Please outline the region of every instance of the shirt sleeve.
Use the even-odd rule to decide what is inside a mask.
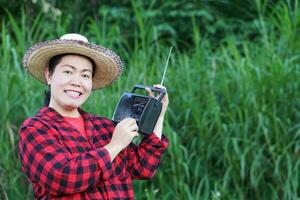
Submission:
[[[20,130],[19,153],[22,166],[22,169],[33,182],[36,182],[49,191],[49,193],[56,195],[63,194],[68,194],[80,192],[85,190],[90,186],[95,184],[102,180],[108,179],[112,173],[112,168],[109,153],[105,148],[100,148],[75,157],[62,147],[56,137],[50,134],[48,128],[40,123],[35,123],[34,126],[22,126]]]
[[[161,158],[168,145],[168,139],[163,135],[161,139],[159,139],[153,132],[152,134],[146,135],[138,146],[133,144],[130,145],[127,151],[128,155],[128,163],[131,176],[134,179],[141,179],[152,178],[155,174],[156,171],[159,166]]]

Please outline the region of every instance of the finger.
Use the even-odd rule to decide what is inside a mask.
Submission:
[[[166,90],[166,87],[160,84],[156,84],[152,86],[154,87],[164,89]]]
[[[121,121],[124,123],[129,125],[132,124],[136,123],[136,120],[133,118],[128,117],[126,118],[125,118]]]
[[[165,94],[163,99],[165,99],[167,95],[167,91],[166,87],[160,84],[157,84],[153,85],[153,87],[163,89],[165,90]],[[159,98],[160,95],[159,94],[155,97],[158,98]]]
[[[132,119],[128,118],[123,119],[119,124],[118,122],[118,126],[125,127],[123,128],[128,129],[128,127],[134,126],[136,123],[136,121]],[[130,131],[132,130],[131,128]]]
[[[148,93],[149,96],[154,97],[154,93],[152,91],[149,87],[146,87],[145,89]]]
[[[132,132],[133,138],[140,136],[138,135],[140,134],[136,131],[133,131],[135,132]]]
[[[165,86],[159,84],[156,84],[152,86],[156,88],[164,89],[167,94],[167,90]]]
[[[129,131],[138,131],[139,129],[137,124],[133,124],[129,126],[128,127]]]

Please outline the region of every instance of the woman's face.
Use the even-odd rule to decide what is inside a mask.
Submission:
[[[75,113],[78,113],[77,109],[85,102],[91,93],[92,87],[92,80],[93,68],[92,64],[89,59],[79,55],[65,55],[61,60],[56,66],[52,75],[50,74],[48,69],[46,69],[45,74],[47,81],[51,88],[51,96],[49,106],[55,109],[61,114],[65,116],[69,116]]]

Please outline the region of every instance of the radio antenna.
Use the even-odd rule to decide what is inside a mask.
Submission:
[[[166,63],[163,75],[160,85],[163,85],[164,80],[165,76],[169,61],[170,57],[173,47],[171,45],[168,57]]]

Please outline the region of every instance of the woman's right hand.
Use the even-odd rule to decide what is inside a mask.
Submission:
[[[130,143],[134,138],[134,137],[138,136],[138,126],[135,119],[131,118],[125,118],[117,124],[112,135],[111,141],[104,147],[109,151],[111,158],[111,162],[118,154],[118,153],[128,146]]]

